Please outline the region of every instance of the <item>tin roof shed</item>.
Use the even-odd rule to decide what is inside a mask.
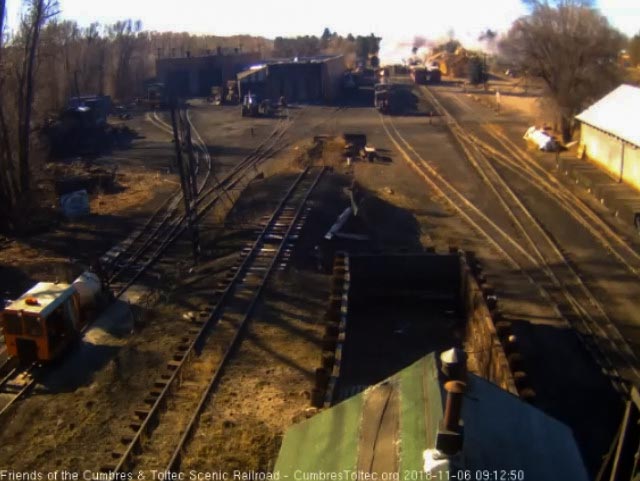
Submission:
[[[618,87],[575,117],[577,120],[636,146],[640,147],[640,129],[639,125],[640,99],[640,88],[624,84]]]

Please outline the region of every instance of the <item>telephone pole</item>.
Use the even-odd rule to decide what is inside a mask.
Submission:
[[[185,124],[180,113],[175,113],[178,108],[178,101],[176,95],[172,93],[170,104],[171,119],[176,157],[176,164],[179,174],[185,209],[185,217],[187,221],[187,226],[191,233],[194,264],[198,264],[199,246],[199,238],[197,222],[197,208],[196,204],[197,188],[195,185],[195,178],[194,167],[191,162],[192,148],[190,136],[185,131]],[[182,155],[184,143],[188,153],[191,152],[188,156],[188,165],[185,170],[184,160]]]

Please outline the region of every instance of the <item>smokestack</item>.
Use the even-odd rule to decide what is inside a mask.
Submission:
[[[466,383],[459,381],[449,381],[445,383],[444,388],[447,394],[443,423],[444,427],[447,431],[455,432],[459,432],[459,425],[461,417],[461,412],[464,393],[466,389]]]
[[[444,388],[447,393],[444,416],[440,424],[436,437],[436,451],[433,456],[438,459],[446,458],[454,456],[462,450],[463,444],[463,434],[460,425],[463,396],[466,390],[466,383],[459,381],[449,381],[444,384]]]
[[[467,368],[466,364],[467,356],[463,350],[456,348],[451,348],[440,355],[442,373],[445,378],[444,389],[447,394],[443,418],[438,428],[435,446],[436,450],[433,455],[434,459],[440,459],[454,456],[462,450],[463,444],[463,429],[460,425],[463,400],[463,396],[466,390],[466,384]]]

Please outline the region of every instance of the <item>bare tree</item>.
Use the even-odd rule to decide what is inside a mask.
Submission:
[[[1,51],[2,46],[3,48],[4,32],[4,23],[6,7],[6,0],[0,0],[0,53]]]
[[[41,30],[46,21],[58,13],[58,0],[28,0],[28,13],[23,19],[22,25],[24,37],[24,56],[21,68],[18,72],[19,87],[18,94],[18,163],[20,192],[23,194],[29,191],[30,185],[30,177],[29,154],[31,134],[31,121],[36,79],[34,73],[36,56]]]
[[[38,204],[38,191],[29,189],[36,156],[33,152],[35,125],[43,125],[66,105],[68,97],[77,93],[96,93],[110,95],[120,102],[142,93],[145,80],[154,76],[156,57],[172,51],[189,52],[202,55],[217,51],[218,47],[229,52],[241,44],[248,51],[260,51],[269,56],[274,42],[265,38],[245,36],[222,37],[168,32],[142,32],[140,21],[127,20],[104,26],[95,23],[84,29],[72,21],[56,21],[54,17],[58,10],[58,0],[20,0],[24,15],[17,31],[9,35],[3,35],[7,0],[0,0],[0,225],[7,228],[11,219],[18,220],[23,209]],[[329,40],[330,47],[341,38],[332,36]]]
[[[138,42],[137,34],[141,31],[142,25],[140,20],[134,22],[129,19],[121,22],[117,22],[108,29],[116,52],[114,75],[114,88],[115,96],[120,99],[125,99],[130,96],[131,88],[131,60],[136,50]]]
[[[4,57],[3,59],[4,47],[4,23],[6,11],[6,0],[0,0],[0,204],[1,202],[0,212],[10,210],[15,203],[16,198],[16,190],[13,184],[12,166],[12,150],[9,130],[4,107],[5,80]]]
[[[500,41],[500,51],[509,59],[530,75],[541,78],[545,84],[548,98],[555,107],[560,120],[562,135],[566,142],[572,137],[574,116],[588,104],[612,88],[620,78],[616,59],[623,42],[623,36],[608,24],[608,20],[592,7],[592,2],[583,0],[560,0],[552,4],[538,0],[527,0],[527,4],[531,9],[530,14],[515,21],[507,35]]]

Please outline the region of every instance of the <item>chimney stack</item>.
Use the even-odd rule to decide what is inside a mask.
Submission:
[[[444,384],[444,388],[447,393],[447,395],[443,423],[444,427],[447,431],[458,432],[461,415],[463,396],[466,389],[466,383],[459,381],[449,381]]]
[[[463,433],[460,424],[463,398],[466,388],[466,383],[459,381],[447,381],[444,386],[447,395],[444,416],[440,424],[436,437],[436,454],[433,456],[441,459],[453,457],[461,451],[463,446]]]
[[[461,416],[463,401],[463,397],[467,387],[465,382],[467,375],[467,354],[462,350],[455,347],[444,352],[440,356],[442,373],[445,377],[444,388],[446,395],[444,414],[437,431],[434,458],[443,459],[453,457],[461,451],[463,446],[463,429],[461,425]]]

